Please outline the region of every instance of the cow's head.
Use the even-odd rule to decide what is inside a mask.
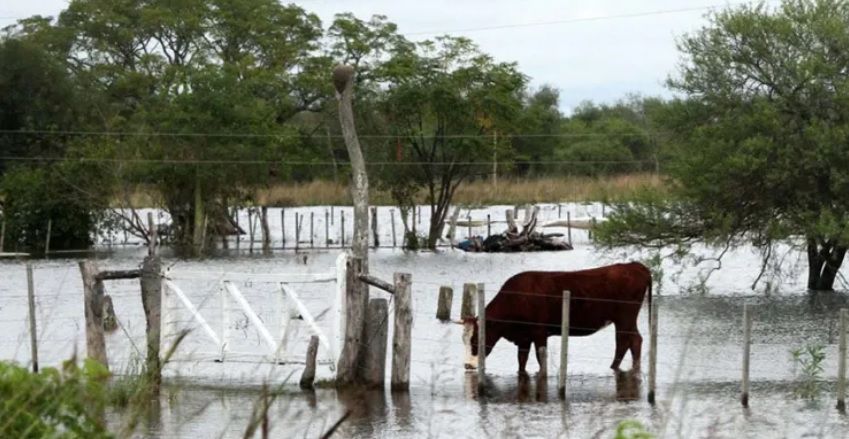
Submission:
[[[466,369],[475,369],[477,365],[477,319],[473,317],[467,317],[462,320],[453,322],[463,326],[462,339],[464,346],[465,357],[464,362]]]

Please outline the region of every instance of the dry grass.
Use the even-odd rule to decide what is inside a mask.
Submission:
[[[500,180],[496,189],[489,180],[480,180],[466,183],[459,188],[455,196],[455,203],[471,205],[585,201],[618,200],[632,198],[637,191],[646,187],[663,190],[664,186],[663,180],[655,174],[631,174],[618,176],[596,178],[590,177],[574,177]],[[315,181],[310,183],[296,184],[280,184],[268,189],[260,190],[257,196],[258,203],[264,205],[290,206],[295,205],[347,205],[351,203],[347,185],[326,181]],[[370,196],[372,203],[383,205],[394,204],[387,193],[372,189]],[[419,200],[424,201],[424,193]]]
[[[513,204],[557,202],[572,202],[614,200],[626,200],[632,198],[637,191],[646,187],[663,190],[665,186],[663,179],[654,174],[645,173],[605,177],[551,177],[531,179],[503,179],[498,181],[498,187],[494,188],[490,180],[479,180],[465,183],[458,190],[455,196],[455,203],[469,205]],[[351,205],[351,199],[347,185],[330,181],[320,180],[304,183],[285,183],[258,190],[256,194],[256,200],[259,205],[278,206]],[[129,195],[130,206],[139,207],[147,207],[158,205],[161,197],[151,188],[139,187]],[[378,205],[389,205],[394,204],[387,192],[375,190],[372,184],[370,198],[372,203]],[[423,203],[426,195],[422,192],[417,201]],[[123,199],[116,199],[114,204],[118,205],[122,204]]]

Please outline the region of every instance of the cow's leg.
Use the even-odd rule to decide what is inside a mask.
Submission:
[[[641,354],[642,336],[634,330],[635,333],[631,335],[630,348],[631,353],[632,357],[632,370],[639,370],[641,363]]]
[[[547,337],[544,335],[535,337],[534,343],[536,355],[539,367],[539,374],[543,376],[547,374]]]
[[[526,365],[529,355],[531,343],[529,340],[517,343],[518,348],[518,352],[519,374],[526,374]]]
[[[618,370],[625,353],[629,349],[630,345],[630,334],[621,330],[617,325],[616,330],[616,337],[615,342],[616,346],[614,359],[611,365],[611,369]]]

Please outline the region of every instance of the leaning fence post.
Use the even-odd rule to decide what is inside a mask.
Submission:
[[[108,369],[108,362],[106,352],[102,318],[104,289],[102,281],[98,281],[96,278],[98,271],[96,264],[88,260],[79,262],[84,288],[84,301],[86,328],[86,336],[87,356],[100,363]]]
[[[477,288],[478,327],[478,379],[479,393],[483,390],[485,375],[485,362],[487,353],[486,348],[486,303],[483,283],[478,283]]]
[[[847,336],[847,325],[849,325],[849,310],[845,308],[839,310],[839,351],[838,366],[837,389],[837,409],[843,413],[845,410],[846,373]]]
[[[38,361],[37,340],[37,330],[35,308],[34,286],[32,265],[28,263],[26,267],[28,290],[29,323],[30,331],[32,370],[37,373],[39,369]]]
[[[743,309],[743,347],[742,370],[742,384],[741,403],[744,407],[748,407],[749,395],[749,376],[750,354],[751,331],[752,319],[748,304],[744,304]]]
[[[657,330],[658,326],[658,307],[656,303],[655,306],[651,308],[650,315],[650,342],[648,387],[649,386],[647,398],[649,403],[653,405],[655,404],[656,389],[657,338],[658,334]]]
[[[365,333],[364,377],[364,382],[368,387],[379,388],[383,388],[385,384],[385,374],[386,354],[388,326],[388,300],[379,298],[369,300],[368,306]]]
[[[142,301],[146,322],[146,341],[147,345],[146,368],[152,379],[156,390],[161,382],[161,362],[160,355],[162,304],[161,258],[155,255],[146,257],[143,262],[140,280]]]
[[[571,292],[566,289],[563,293],[561,312],[562,312],[561,327],[561,337],[560,364],[558,378],[558,395],[565,400],[565,391],[568,368],[568,346],[569,338],[570,316],[570,310]]]
[[[392,368],[391,377],[391,390],[408,390],[410,381],[411,337],[413,318],[411,296],[411,275],[407,273],[394,273],[395,300]]]
[[[436,313],[436,318],[443,322],[450,320],[450,315],[451,307],[453,296],[453,289],[449,286],[441,286],[439,290],[438,301],[438,305]]]

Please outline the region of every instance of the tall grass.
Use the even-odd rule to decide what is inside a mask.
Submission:
[[[513,179],[500,179],[495,187],[490,180],[478,180],[465,183],[458,188],[454,199],[454,203],[470,205],[592,201],[613,200],[626,200],[632,198],[639,189],[647,187],[663,190],[665,186],[662,178],[654,174],[642,173],[603,177],[584,177],[578,176]],[[351,202],[347,185],[330,181],[314,181],[307,183],[281,184],[259,191],[257,195],[257,202],[262,205],[289,206],[324,205],[347,205]],[[393,203],[388,193],[372,188],[370,199],[373,204],[388,205]],[[426,195],[423,190],[416,198],[419,203],[425,203]]]

